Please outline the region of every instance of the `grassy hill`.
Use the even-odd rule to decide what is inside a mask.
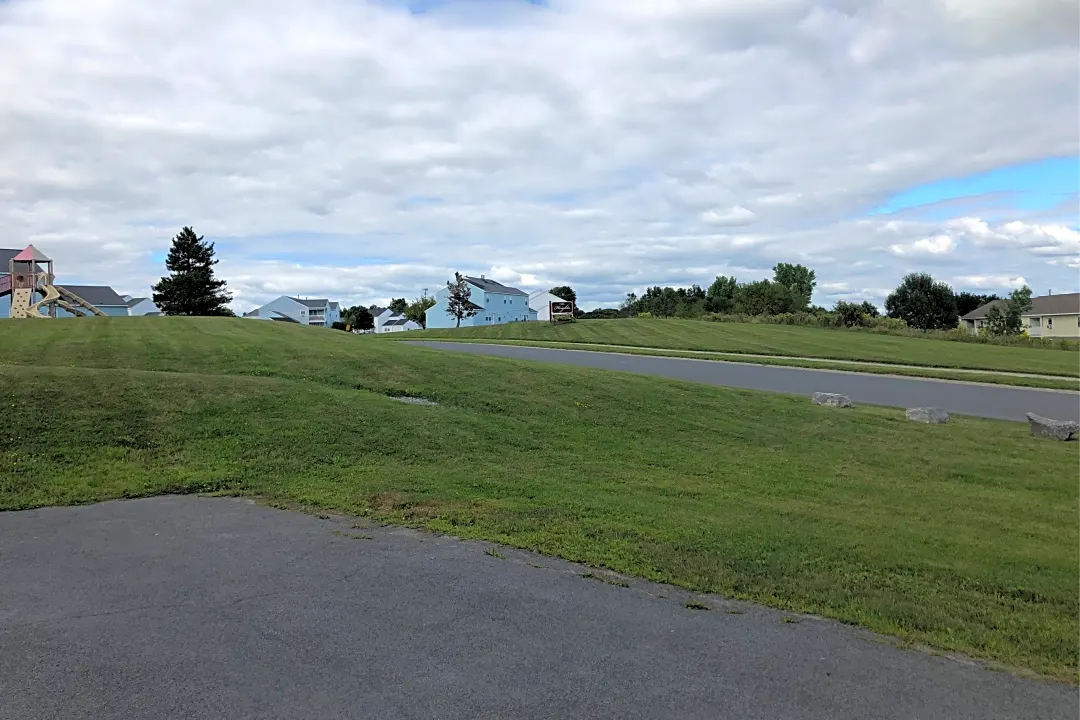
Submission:
[[[0,322],[0,387],[9,419],[0,440],[0,510],[172,492],[221,491],[353,512],[469,537],[488,539],[692,588],[824,615],[943,649],[956,650],[1076,681],[1078,526],[1077,445],[1032,439],[1022,424],[960,418],[942,427],[905,422],[901,411],[873,408],[839,411],[813,406],[808,400],[591,370],[458,355],[300,326],[232,319],[120,318],[112,319]],[[405,405],[388,397],[401,393],[438,400],[439,407]]]
[[[1076,378],[1080,373],[1080,354],[1072,351],[1001,346],[883,335],[845,330],[762,324],[719,323],[689,320],[663,319],[617,319],[613,320],[588,320],[554,326],[547,323],[514,323],[483,327],[425,331],[409,333],[408,339],[434,338],[512,340],[606,344],[639,347],[822,358],[903,364],[943,368],[958,368],[1043,374]]]

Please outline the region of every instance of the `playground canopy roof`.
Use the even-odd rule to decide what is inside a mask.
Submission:
[[[12,260],[19,262],[49,262],[51,258],[49,258],[31,244],[13,257]]]

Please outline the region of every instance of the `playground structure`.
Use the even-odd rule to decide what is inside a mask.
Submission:
[[[6,295],[11,296],[10,318],[55,318],[57,307],[62,308],[78,318],[90,314],[104,316],[104,312],[63,287],[54,285],[53,261],[30,244],[9,261],[9,274],[0,278],[0,298]],[[47,309],[48,314],[43,313],[42,309]],[[40,299],[34,299],[40,293]]]

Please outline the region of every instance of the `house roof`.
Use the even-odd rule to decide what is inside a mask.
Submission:
[[[1041,296],[1032,298],[1032,308],[1028,311],[1024,312],[1022,316],[1030,316],[1064,314],[1080,314],[1080,293],[1067,293],[1065,294]],[[961,317],[966,320],[984,319],[991,308],[1004,304],[1006,300],[994,300]]]
[[[383,327],[390,326],[401,326],[405,325],[409,321],[403,317],[398,317],[396,318],[390,319],[382,323]]]
[[[328,306],[332,309],[336,310],[340,309],[340,306],[338,302],[334,301],[330,301]]]
[[[289,299],[293,300],[309,308],[325,308],[329,302],[327,299],[302,299],[294,297],[290,297]]]
[[[275,310],[270,317],[271,320],[275,321],[293,323],[299,324],[299,322],[293,318],[280,312]]]
[[[259,317],[260,309],[257,308],[247,313],[244,313],[242,317],[246,318]]]
[[[65,289],[81,298],[92,305],[99,307],[108,306],[114,306],[127,307],[127,303],[110,286],[89,286],[73,285],[63,284]]]
[[[484,278],[466,277],[464,279],[471,284],[487,292],[498,293],[512,295],[527,295],[526,293],[516,288],[506,286],[496,281]]]
[[[133,307],[148,299],[144,297],[134,297],[126,301],[126,303],[129,308]]]

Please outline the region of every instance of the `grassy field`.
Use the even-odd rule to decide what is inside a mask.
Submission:
[[[285,324],[228,319],[128,318],[0,323],[0,383],[10,431],[0,436],[0,510],[173,492],[224,491],[324,507],[535,550],[686,587],[823,615],[938,648],[959,651],[1076,682],[1078,624],[1078,445],[1033,439],[1023,424],[959,418],[944,427],[909,424],[898,410],[863,407],[843,412],[814,406],[808,400],[584,369],[458,355]],[[409,394],[439,401],[438,407],[404,405],[387,395]]]
[[[545,323],[512,323],[485,327],[409,332],[409,339],[436,337],[468,339],[523,340],[606,344],[677,350],[695,350],[880,362],[933,367],[1018,372],[1062,376],[1073,378],[1080,376],[1080,353],[1058,350],[1009,347],[881,335],[865,332],[778,325],[726,323],[667,319],[621,319],[617,320],[588,320],[555,326]]]

